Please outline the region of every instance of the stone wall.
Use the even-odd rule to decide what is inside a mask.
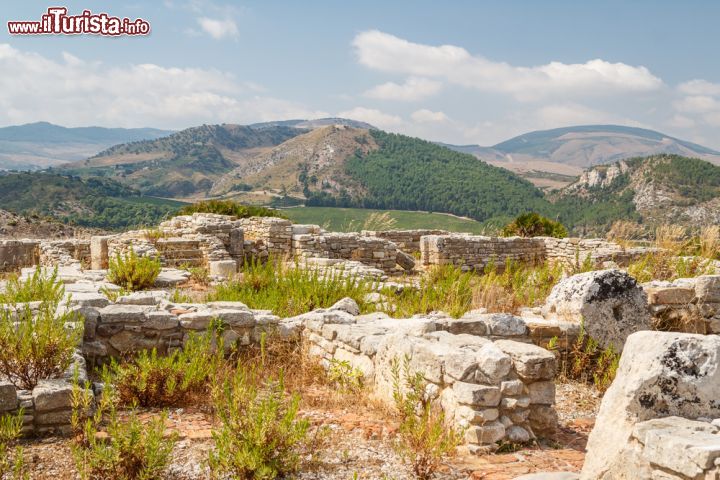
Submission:
[[[642,285],[643,289],[647,292],[650,311],[655,325],[660,328],[689,333],[720,334],[720,275],[706,275],[694,278],[679,279],[673,282],[654,281]]]
[[[22,268],[37,265],[40,260],[40,241],[34,240],[0,240],[0,272],[11,272],[18,271]]]
[[[315,225],[293,226],[292,245],[292,252],[295,258],[320,258],[349,260],[356,261],[368,266],[381,270],[387,274],[398,273],[397,264],[398,247],[392,242],[382,238],[352,233],[325,232]]]
[[[454,234],[448,235],[430,235],[421,237],[421,263],[424,267],[435,265],[454,265],[465,270],[481,271],[492,262],[501,270],[508,259],[530,263],[542,262],[546,257],[545,244],[542,238],[528,238],[514,237],[504,238]]]
[[[12,383],[0,380],[0,414],[17,414],[21,408],[23,412],[22,435],[44,434],[61,434],[65,435],[71,433],[72,400],[73,378],[76,370],[80,382],[84,382],[88,379],[84,358],[78,353],[73,358],[73,362],[64,374],[59,378],[40,380],[32,390],[17,389]]]
[[[539,237],[545,242],[546,258],[550,260],[557,260],[572,264],[577,263],[581,264],[589,257],[594,265],[600,265],[606,262],[613,262],[619,266],[626,266],[633,261],[658,249],[643,247],[623,248],[620,244],[599,239],[566,238],[560,239],[549,237]]]
[[[91,251],[90,240],[70,239],[65,240],[60,240],[44,241],[40,243],[40,254],[39,265],[51,267],[57,266],[66,266],[78,263],[84,266],[90,266],[91,260]]]
[[[247,257],[256,258],[263,260],[269,256],[279,259],[284,260],[290,256],[292,245],[292,223],[288,220],[270,217],[251,217],[238,220],[238,221],[244,232],[244,238],[248,249],[248,253]]]
[[[364,230],[360,233],[364,236],[382,238],[388,240],[394,243],[399,250],[411,255],[418,255],[420,252],[420,240],[422,236],[435,235],[445,235],[450,233],[446,231],[434,229],[418,229],[414,230],[402,230],[374,231]]]
[[[503,314],[471,314],[456,320],[442,315],[418,316],[408,319],[393,319],[381,314],[354,316],[349,312],[333,308],[311,312],[294,318],[305,325],[304,335],[311,344],[310,353],[322,358],[327,365],[341,360],[363,372],[364,381],[371,386],[380,400],[392,405],[393,364],[407,360],[411,372],[421,372],[429,383],[428,392],[443,408],[452,424],[465,428],[465,440],[471,451],[501,441],[524,442],[553,432],[558,421],[553,407],[555,396],[554,378],[556,362],[553,354],[528,342],[526,326],[521,318]]]

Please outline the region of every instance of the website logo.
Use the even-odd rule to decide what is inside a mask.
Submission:
[[[50,7],[41,17],[39,21],[7,21],[8,32],[12,35],[78,35],[85,34],[107,36],[123,36],[148,35],[150,31],[150,23],[142,18],[132,20],[126,17],[122,18],[112,16],[106,13],[93,13],[89,10],[84,10],[80,15],[68,15],[67,7]]]

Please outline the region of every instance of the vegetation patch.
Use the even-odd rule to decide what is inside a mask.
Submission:
[[[365,295],[373,290],[370,283],[350,276],[343,276],[341,272],[326,273],[282,264],[271,260],[264,263],[256,261],[246,263],[239,279],[223,283],[208,295],[207,301],[240,301],[254,309],[267,309],[282,317],[290,317],[319,308],[327,308],[346,296],[354,299],[362,309],[367,310],[364,299]]]
[[[147,289],[153,286],[161,270],[161,263],[159,259],[143,256],[138,256],[132,248],[122,256],[119,252],[114,258],[109,259],[108,280],[126,290],[131,291],[135,291]]]

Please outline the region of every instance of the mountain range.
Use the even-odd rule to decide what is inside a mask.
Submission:
[[[585,232],[601,232],[617,219],[633,219],[646,222],[675,221],[687,224],[703,221],[718,223],[718,167],[707,161],[720,158],[713,150],[647,130],[613,126],[588,126],[529,133],[493,147],[495,157],[487,162],[477,158],[489,156],[488,149],[471,146],[446,146],[402,135],[386,133],[362,122],[334,118],[309,121],[295,120],[246,125],[223,124],[194,127],[154,139],[137,140],[114,145],[86,159],[65,164],[42,173],[10,176],[1,182],[15,193],[4,196],[11,210],[28,212],[34,210],[75,221],[91,209],[101,221],[85,224],[114,227],[133,221],[122,209],[125,197],[137,204],[151,204],[159,197],[187,202],[205,198],[230,198],[246,203],[280,206],[303,205],[442,212],[498,224],[524,211],[533,210],[558,219]],[[515,159],[522,155],[526,164],[534,166],[520,174],[498,165],[519,163]],[[576,169],[577,175],[540,170],[540,163]],[[538,184],[539,179],[560,183],[554,190]],[[611,162],[619,155],[619,163],[595,165],[583,172],[585,164]],[[157,216],[171,209],[174,204],[162,204]],[[685,154],[653,153],[664,149]],[[33,190],[21,189],[24,183],[35,185]],[[48,202],[36,202],[39,191]],[[637,151],[642,158],[626,159]]]
[[[88,127],[67,128],[46,122],[38,122],[23,125],[0,128],[0,170],[35,170],[87,158],[115,144],[145,139],[154,139],[169,135],[171,131],[149,128],[134,128],[130,129],[118,128]]]

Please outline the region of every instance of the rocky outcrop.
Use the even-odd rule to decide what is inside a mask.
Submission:
[[[615,380],[605,395],[587,446],[587,454],[582,473],[583,480],[635,478],[718,478],[704,475],[711,471],[718,475],[714,462],[720,455],[720,437],[716,435],[717,430],[706,422],[720,417],[720,337],[678,333],[654,332],[639,332],[628,337]]]
[[[626,339],[631,333],[650,329],[650,317],[647,306],[647,297],[644,291],[630,275],[618,270],[599,270],[572,276],[561,281],[551,291],[542,310],[544,318],[555,318],[565,321],[583,324],[586,332],[603,347],[612,347],[617,352],[621,352]]]

